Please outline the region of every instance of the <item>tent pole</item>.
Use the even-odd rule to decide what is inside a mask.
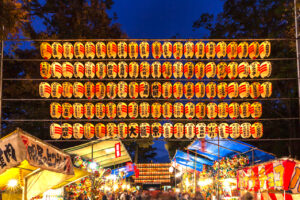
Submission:
[[[4,34],[3,37],[1,41],[1,54],[0,71],[0,139],[2,135],[2,97],[3,91],[2,93],[3,85],[3,62],[4,54],[3,56],[4,52]],[[2,28],[3,30],[3,34],[4,32],[4,24]]]
[[[196,189],[197,185],[195,184],[197,184],[196,179],[196,158],[197,158],[195,154],[194,165],[194,190],[195,194],[196,192],[197,187]]]
[[[218,166],[217,179],[217,200],[220,200],[219,191],[219,169],[220,167],[219,168]],[[219,167],[220,165],[219,159],[220,155],[220,150],[219,139],[219,135],[218,138],[218,159]]]

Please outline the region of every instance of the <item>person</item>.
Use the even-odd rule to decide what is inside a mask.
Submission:
[[[108,199],[105,193],[103,193],[102,198],[102,200],[108,200]]]
[[[126,200],[126,190],[123,192],[122,193],[120,196],[120,200]]]
[[[241,198],[241,200],[253,200],[254,199],[253,195],[249,192],[246,192]]]

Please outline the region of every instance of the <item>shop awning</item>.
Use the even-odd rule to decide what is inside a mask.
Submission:
[[[198,139],[194,141],[189,145],[187,149],[193,151],[202,156],[212,161],[218,160],[218,158],[227,157],[231,157],[235,155],[241,155],[239,154],[247,155],[251,162],[253,158],[254,163],[264,162],[270,160],[274,159],[276,157],[272,154],[266,152],[252,145],[240,141],[229,139],[221,139],[216,138],[212,140],[207,137],[201,140],[198,140]]]
[[[77,155],[87,159],[92,160],[95,162],[99,163],[101,167],[109,167],[123,163],[131,161],[131,158],[121,140],[117,139],[113,140],[97,140],[93,141],[80,145],[66,149],[65,150],[67,153]],[[115,147],[119,142],[120,144],[120,153],[122,153],[116,159]]]

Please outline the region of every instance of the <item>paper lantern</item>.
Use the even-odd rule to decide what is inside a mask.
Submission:
[[[88,78],[93,78],[95,77],[96,67],[95,69],[95,64],[91,62],[86,62],[85,65],[85,77]]]
[[[162,74],[165,79],[169,79],[172,75],[172,64],[169,62],[164,62],[162,66]]]
[[[178,139],[179,139],[183,138],[184,134],[184,125],[181,123],[176,123],[174,126],[173,130],[174,132],[174,137]]]
[[[139,91],[139,84],[136,82],[130,82],[129,85],[129,91],[128,89],[129,93],[129,97],[133,99],[136,99],[138,97]]]
[[[222,102],[218,104],[218,117],[221,119],[227,118],[228,114],[228,104],[224,102]]]
[[[205,94],[205,84],[202,82],[197,82],[195,86],[195,94],[196,98],[204,98]]]
[[[250,133],[251,125],[250,123],[242,123],[241,126],[241,137],[244,138],[250,138],[251,136],[251,131]]]
[[[94,138],[95,133],[95,129],[94,125],[90,123],[86,123],[85,125],[84,123],[84,136],[86,139],[90,139]]]
[[[93,104],[91,103],[85,103],[84,106],[84,114],[85,118],[90,119],[94,118],[95,113],[95,109]]]
[[[242,42],[238,44],[237,50],[238,56],[240,59],[247,58],[248,54],[248,43],[246,42]]]
[[[184,93],[186,98],[189,99],[190,99],[194,97],[194,84],[191,82],[187,82],[186,84],[185,82],[184,89]]]
[[[69,103],[63,103],[62,106],[62,116],[64,119],[68,119],[72,118],[73,108],[71,104]]]
[[[216,123],[210,123],[206,126],[207,132],[208,137],[213,138],[217,137],[219,135],[219,131],[218,126]]]
[[[68,59],[72,59],[74,55],[74,48],[72,44],[73,43],[68,42],[64,42],[63,45],[63,54],[64,58]]]
[[[162,112],[163,118],[168,119],[170,119],[172,116],[173,111],[173,107],[171,103],[169,102],[165,102],[162,106]]]
[[[147,62],[141,62],[140,67],[140,74],[141,78],[149,78],[150,74],[150,64]]]
[[[162,53],[164,58],[171,58],[172,54],[172,44],[169,42],[164,42],[162,46]]]
[[[226,53],[227,45],[226,43],[222,41],[222,42],[217,43],[216,49],[216,53],[218,58],[222,58],[226,57]]]
[[[223,82],[219,83],[218,82],[217,89],[217,94],[219,99],[225,99],[223,98],[227,97],[228,91],[227,83]]]
[[[229,104],[228,113],[229,111],[229,116],[231,119],[235,119],[239,117],[239,104],[237,102],[233,102]]]
[[[116,58],[117,54],[117,46],[115,42],[108,42],[106,48],[107,46],[107,57],[110,58],[114,58],[112,59]]]
[[[119,83],[118,81],[117,89],[118,87],[117,93],[119,98],[125,98],[127,97],[128,89],[128,84],[126,82],[122,81],[120,81]]]
[[[201,119],[205,118],[206,114],[206,105],[204,103],[200,102],[201,103],[197,103],[195,107],[195,112],[196,118]]]
[[[119,58],[123,58],[123,59],[127,57],[128,50],[127,45],[127,43],[125,42],[119,42],[117,46],[118,49],[117,52]]]
[[[158,59],[161,57],[162,51],[162,46],[160,42],[156,41],[157,42],[152,43],[152,54],[153,58]]]
[[[196,129],[195,130],[197,131],[195,131],[197,138],[205,138],[206,134],[206,124],[204,123],[199,123],[196,125]]]
[[[139,87],[139,94],[141,98],[148,98],[150,93],[150,86],[148,82],[142,81],[144,82],[140,82]]]
[[[239,94],[240,98],[247,98],[249,97],[250,89],[250,84],[247,82],[243,82],[239,84]]]
[[[79,123],[75,123],[74,125],[73,123],[73,129],[72,127],[73,131],[73,137],[76,139],[82,139],[84,134],[84,129],[83,125]]]
[[[84,45],[80,42],[76,42],[74,45],[74,55],[76,59],[83,59],[84,57],[85,49]]]
[[[158,61],[154,62],[151,64],[151,74],[152,78],[159,78],[161,77],[161,73],[162,69],[161,71],[161,66],[160,62],[156,62]]]
[[[252,105],[248,102],[243,102],[245,103],[240,104],[239,108],[240,112],[240,117],[243,118],[249,118],[250,116],[250,105]]]
[[[123,139],[127,138],[128,134],[128,127],[126,123],[121,122],[121,123],[118,124],[117,128],[118,132],[117,130],[118,136],[119,138]]]
[[[264,62],[260,65],[259,70],[261,78],[265,78],[270,77],[272,71],[272,67],[271,62],[267,61]]]
[[[105,105],[102,103],[97,103],[95,106],[95,112],[96,118],[101,119],[103,119],[105,117],[106,109]]]
[[[191,119],[195,117],[195,105],[191,102],[189,102],[185,104],[185,116],[187,119]]]
[[[85,54],[86,58],[91,59],[93,59],[95,56],[96,52],[96,48],[94,43],[92,42],[86,42],[85,45]]]
[[[190,79],[194,76],[194,64],[191,62],[187,62],[186,64],[185,62],[184,69],[184,74],[185,78]]]
[[[222,79],[226,78],[227,74],[227,64],[224,62],[220,62],[217,66],[216,72],[218,79]]]
[[[105,107],[106,112],[106,116],[110,119],[114,119],[116,116],[116,110],[117,112],[116,105],[112,102],[110,102],[106,104],[106,109]]]
[[[237,56],[237,48],[238,46],[236,42],[230,42],[227,46],[227,55],[229,59],[235,59]]]
[[[114,123],[108,123],[106,126],[106,134],[107,138],[115,138],[117,135],[117,125]]]
[[[162,109],[161,104],[156,102],[152,104],[151,107],[151,114],[154,119],[157,119],[161,117]]]
[[[149,118],[150,113],[151,111],[150,112],[150,107],[149,103],[145,102],[142,102],[139,106],[139,113],[141,118]]]
[[[118,63],[118,74],[119,78],[127,78],[128,74],[128,66],[126,62],[122,61]]]
[[[149,138],[150,134],[150,125],[147,123],[141,123],[140,126],[140,134],[141,138]]]
[[[129,77],[132,78],[138,78],[139,72],[139,66],[137,62],[130,62],[129,67]]]
[[[215,58],[216,52],[216,44],[213,42],[208,42],[205,47],[206,56],[208,59],[212,59]]]
[[[71,139],[73,134],[73,129],[72,125],[71,125],[68,123],[64,123],[61,125],[62,133],[62,138],[65,139]]]
[[[155,138],[160,138],[162,134],[162,125],[159,123],[156,122],[152,124],[151,127],[152,137]]]
[[[185,58],[193,58],[194,54],[194,43],[192,42],[186,42],[184,45],[184,54]]]
[[[53,62],[51,65],[51,74],[52,78],[56,78],[60,79],[62,76],[62,68],[61,64],[57,62]]]
[[[59,119],[61,117],[62,109],[61,105],[59,103],[55,102],[54,102],[50,104],[50,114],[51,118],[54,118]]]
[[[166,138],[171,138],[173,135],[173,125],[170,123],[165,123],[163,126],[163,137]]]
[[[175,118],[182,118],[184,113],[184,107],[182,103],[178,102],[176,102],[173,106],[173,114]]]
[[[95,88],[95,94],[98,99],[102,99],[105,98],[106,91],[106,87],[104,83],[102,82],[97,82]]]
[[[130,138],[137,138],[139,135],[139,125],[136,123],[130,123],[128,129],[129,132],[128,133]]]
[[[162,97],[166,99],[167,99],[171,98],[172,94],[172,86],[171,82],[164,82],[162,86]]]
[[[91,82],[86,82],[84,85],[85,97],[89,99],[92,99],[94,97],[95,93],[95,87],[93,83]]]
[[[98,58],[102,59],[106,57],[106,46],[104,42],[97,42],[96,45],[96,54],[97,58]]]
[[[252,59],[254,59],[258,58],[259,54],[259,43],[257,42],[253,42],[249,45],[248,50],[249,58]]]
[[[210,102],[212,103],[207,104],[207,117],[210,119],[215,119],[217,117],[218,111],[218,107],[216,103]]]
[[[266,41],[262,42],[259,46],[259,54],[262,59],[269,57],[271,52],[271,43],[269,41]]]
[[[47,79],[51,77],[52,72],[51,65],[47,62],[41,62],[40,65],[40,74],[42,78]]]
[[[54,98],[61,98],[62,91],[62,87],[60,83],[54,82],[51,84],[51,97]]]
[[[209,82],[206,86],[206,94],[207,98],[211,99],[215,98],[216,94],[217,94],[217,90],[216,83],[212,82]]]
[[[145,59],[149,57],[149,43],[147,42],[141,42],[139,46],[139,49],[141,58]]]
[[[253,138],[257,138],[257,139],[262,137],[263,135],[263,124],[259,122],[255,122],[255,123],[251,125],[250,130],[251,134]]]
[[[62,74],[64,78],[72,78],[73,76],[74,70],[74,66],[69,62],[64,62],[62,66]]]
[[[63,82],[62,87],[62,96],[65,98],[71,98],[73,93],[73,85],[69,82]]]
[[[117,84],[116,84],[113,82],[109,82],[106,87],[106,94],[108,98],[113,99],[116,97],[117,93]]]
[[[228,93],[228,97],[232,99],[233,98],[237,98],[239,93],[239,89],[238,84],[237,82],[231,82],[230,84],[229,82],[227,89]]]
[[[40,46],[40,53],[42,58],[45,59],[50,59],[52,55],[52,48],[50,44],[46,42],[42,42]]]
[[[217,68],[215,63],[214,62],[210,62],[206,64],[205,69],[206,77],[209,78],[214,78],[216,75],[216,70]]]
[[[110,78],[116,78],[117,76],[118,68],[116,63],[114,62],[109,62],[107,65],[107,77]]]
[[[195,137],[195,125],[192,123],[187,123],[185,126],[185,136],[189,139],[191,139]]]
[[[230,131],[229,132],[230,128],[229,125],[226,123],[220,123],[218,128],[219,130],[219,134],[220,138],[225,138],[225,139],[229,137]]]
[[[136,119],[138,117],[139,111],[139,107],[137,103],[135,102],[131,102],[130,104],[129,102],[128,109],[128,114],[129,118],[134,119]]]
[[[197,79],[202,79],[205,75],[205,64],[203,62],[199,62],[195,65],[194,69],[195,67],[195,75]]]
[[[157,82],[153,82],[151,85],[151,93],[153,98],[160,98],[162,92],[162,88],[161,83]]]
[[[50,136],[52,139],[56,139],[56,140],[61,138],[62,134],[62,129],[60,125],[56,123],[52,123],[50,127]]]
[[[229,127],[230,137],[234,139],[235,139],[239,137],[240,137],[240,135],[241,129],[239,124],[237,123],[232,123],[232,125],[231,123]]]
[[[253,102],[250,107],[250,111],[251,115],[252,118],[257,119],[261,117],[262,115],[262,104],[259,102]]]
[[[104,79],[106,76],[107,67],[105,63],[103,62],[97,62],[95,68],[95,75],[96,75],[98,79]]]
[[[127,104],[123,102],[119,102],[117,105],[117,117],[122,119],[123,117],[123,119],[127,117]]]
[[[174,78],[181,78],[183,75],[183,64],[180,62],[175,62],[173,65],[173,74]]]
[[[197,42],[195,45],[195,56],[197,59],[202,58],[204,58],[205,54],[205,44],[202,42]]]
[[[238,72],[239,78],[244,79],[242,78],[247,78],[249,75],[249,63],[247,62],[243,62],[239,64],[238,68]]]
[[[264,82],[263,84],[262,82],[260,89],[262,99],[263,98],[267,98],[271,96],[272,94],[272,83],[270,82]]]
[[[252,62],[249,66],[249,74],[250,78],[258,78],[260,75],[260,70],[259,72],[260,67],[260,63],[258,62]]]
[[[80,103],[74,103],[73,106],[73,117],[76,119],[81,119],[83,117],[84,111],[84,106]]]
[[[106,137],[106,126],[102,123],[97,123],[95,126],[95,134],[96,138],[101,139],[105,139]]]
[[[238,63],[234,62],[230,62],[228,66],[227,67],[228,78],[233,79],[235,79],[238,75]]]
[[[256,99],[260,97],[260,90],[261,86],[259,82],[253,82],[250,86],[250,94],[251,98]]]
[[[135,42],[130,42],[128,48],[128,53],[130,58],[132,59],[136,59],[138,56],[138,44]]]
[[[175,59],[180,59],[183,55],[183,44],[180,42],[175,42],[173,46],[173,55]]]
[[[85,70],[85,69],[84,65],[80,62],[75,62],[74,65],[74,77],[77,78],[81,78],[79,79],[83,78]]]
[[[173,94],[174,98],[179,99],[183,96],[184,88],[182,83],[180,82],[176,82],[173,86]]]
[[[83,84],[79,82],[75,82],[73,85],[73,96],[76,98],[82,98],[84,94],[84,88]]]

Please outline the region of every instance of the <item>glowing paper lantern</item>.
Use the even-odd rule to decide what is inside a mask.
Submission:
[[[102,123],[97,123],[95,126],[95,134],[96,138],[101,139],[107,138],[106,137],[106,126]]]
[[[184,125],[181,123],[176,123],[174,126],[174,130],[173,128],[174,133],[174,137],[178,139],[183,138],[184,134]]]
[[[251,98],[255,99],[260,97],[260,90],[261,86],[259,82],[253,82],[250,86],[250,94]]]
[[[262,59],[269,57],[271,52],[271,43],[269,41],[266,41],[262,42],[259,46],[259,54]]]
[[[131,102],[130,104],[129,102],[128,109],[128,116],[132,119],[136,119],[138,117],[139,111],[139,107],[137,103],[135,102]]]
[[[77,78],[81,78],[79,79],[83,78],[85,70],[85,69],[84,65],[80,62],[75,62],[74,65],[74,77]]]
[[[59,119],[61,117],[62,109],[61,105],[59,103],[55,102],[54,102],[50,104],[50,114],[51,118],[54,118]]]
[[[234,62],[230,62],[228,66],[227,65],[228,78],[233,79],[235,79],[238,75],[238,63]]]
[[[161,117],[162,109],[161,104],[156,102],[152,104],[151,107],[151,114],[154,119],[157,119]]]
[[[191,102],[187,102],[189,103],[185,104],[185,116],[187,119],[191,119],[195,117],[195,105]]]
[[[138,97],[139,91],[139,84],[136,82],[130,82],[129,85],[129,97],[133,99],[136,99]]]
[[[148,98],[150,93],[150,86],[148,82],[142,81],[144,82],[140,82],[139,87],[139,96],[142,98]]]
[[[73,85],[69,82],[63,82],[62,87],[62,96],[65,98],[71,98],[73,93]]]
[[[239,64],[238,68],[238,72],[239,78],[247,78],[249,75],[249,63],[247,62],[243,62]]]
[[[130,42],[128,48],[128,53],[130,58],[132,59],[136,59],[138,56],[138,44],[135,42]]]
[[[246,42],[242,42],[240,43],[239,44],[237,50],[238,56],[240,59],[247,58],[248,54],[248,43]]]
[[[117,54],[118,52],[118,57],[121,58],[126,58],[127,56],[128,49],[127,47],[127,43],[125,42],[119,42],[117,46],[118,47]]]
[[[52,123],[50,127],[50,136],[52,139],[56,139],[56,140],[61,138],[62,134],[62,129],[60,125],[56,123]]]
[[[262,99],[263,98],[267,98],[271,96],[272,94],[272,83],[270,82],[264,82],[263,84],[262,82],[260,89]]]
[[[96,118],[101,119],[103,119],[105,117],[106,109],[105,105],[102,103],[97,103],[95,106],[95,112]]]
[[[85,125],[84,123],[84,135],[86,139],[90,139],[94,138],[95,133],[95,129],[94,125],[90,123],[86,123]]]
[[[136,123],[130,123],[128,129],[128,133],[130,138],[137,138],[139,135],[139,125]]]
[[[256,59],[259,55],[259,43],[257,42],[253,42],[249,45],[248,50],[249,58],[252,59]]]
[[[154,82],[153,84],[152,82],[151,89],[151,93],[153,98],[160,98],[162,91],[162,87],[160,82]]]
[[[224,62],[220,62],[217,66],[216,74],[217,74],[218,79],[222,79],[226,78],[227,74],[227,64]]]
[[[197,138],[205,138],[206,134],[206,124],[204,123],[198,123],[196,126],[196,133],[195,131]]]
[[[251,130],[251,124],[249,123],[242,123],[241,126],[241,137],[244,138],[249,138],[251,137],[251,133],[250,128]]]
[[[207,117],[210,119],[215,119],[217,117],[218,111],[218,107],[216,103],[210,102],[212,103],[207,104]]]
[[[83,125],[79,123],[75,123],[74,125],[73,123],[73,137],[76,139],[82,139],[84,134],[84,129]]]
[[[185,82],[184,89],[184,93],[186,98],[189,99],[190,99],[194,97],[194,84],[191,82],[187,82],[186,84]]]
[[[140,134],[141,138],[149,138],[150,134],[150,125],[147,123],[141,123],[140,126]]]
[[[230,84],[229,82],[227,89],[228,93],[228,97],[232,99],[233,98],[237,98],[239,94],[239,87],[237,82],[231,82]]]
[[[105,107],[106,112],[106,116],[110,119],[114,119],[116,116],[116,110],[117,112],[116,105],[112,102],[110,102],[106,104],[106,109]]]
[[[106,57],[106,46],[104,42],[97,42],[96,45],[96,54],[97,58],[102,58],[102,59]]]
[[[230,137],[234,139],[238,138],[239,136],[240,138],[241,129],[239,124],[237,123],[232,123],[229,128],[230,133]]]
[[[88,78],[93,78],[95,77],[96,67],[95,69],[95,64],[91,62],[86,62],[85,65],[85,77]]]
[[[94,43],[92,42],[86,42],[85,45],[85,54],[86,58],[91,59],[93,59],[95,56],[96,52],[96,48]]]
[[[149,103],[145,102],[142,102],[139,106],[139,113],[141,118],[149,118],[150,114],[151,110],[150,112],[150,107]]]
[[[204,98],[205,94],[205,84],[202,82],[197,82],[195,86],[195,94],[196,98]]]
[[[270,76],[272,71],[272,67],[271,62],[267,61],[264,62],[260,65],[259,70],[261,78],[266,78]]]
[[[251,117],[257,119],[261,117],[262,115],[262,104],[259,102],[253,102],[250,107],[250,109]]]
[[[162,51],[162,46],[160,42],[156,41],[157,42],[152,43],[152,54],[153,58],[158,59],[161,57]]]
[[[117,54],[117,46],[115,42],[108,42],[106,48],[107,46],[107,57],[110,58],[114,58],[112,59],[116,58]]]
[[[229,111],[229,116],[231,119],[235,119],[239,117],[239,111],[240,113],[239,108],[239,104],[237,102],[233,102],[229,104],[228,113]]]
[[[164,78],[169,79],[172,75],[172,64],[169,62],[164,62],[162,66],[162,74]]]
[[[248,102],[243,102],[245,103],[240,104],[239,108],[240,112],[240,117],[243,118],[249,118],[250,116],[250,105],[252,105]]]
[[[261,138],[263,135],[263,124],[259,122],[255,122],[255,123],[251,125],[250,131],[253,138]]]
[[[163,118],[168,119],[170,119],[172,116],[173,111],[173,107],[171,103],[169,102],[165,102],[162,106],[162,112]]]
[[[195,45],[195,56],[197,59],[202,58],[204,58],[205,54],[205,44],[202,42],[197,42]]]
[[[162,134],[162,125],[159,123],[156,122],[152,124],[151,127],[152,137],[155,138],[160,138]]]
[[[189,139],[191,139],[195,137],[195,125],[192,123],[187,123],[185,126],[185,136]]]
[[[106,87],[106,94],[108,98],[113,99],[116,97],[117,93],[117,85],[113,82],[109,82]]]
[[[173,135],[173,125],[170,123],[165,123],[163,126],[163,137],[166,138],[171,138]]]
[[[73,43],[68,42],[64,42],[63,45],[63,54],[64,58],[68,59],[72,59],[74,55],[74,48],[72,44]]]
[[[167,99],[171,98],[172,94],[172,86],[171,82],[164,82],[162,86],[162,97],[166,99]]]
[[[224,102],[222,102],[218,104],[218,117],[222,119],[223,118],[227,118],[228,114],[228,104]]]
[[[172,54],[172,44],[169,42],[164,42],[162,46],[162,51],[164,59],[165,58],[171,58]]]
[[[197,103],[195,107],[195,112],[196,118],[201,119],[205,118],[206,114],[206,105],[204,103],[200,102],[201,103]]]
[[[106,64],[103,62],[97,62],[95,67],[96,71],[95,69],[96,72],[95,73],[97,77],[97,78],[102,79],[104,79],[106,77],[106,73],[107,69]]]
[[[208,42],[205,47],[206,56],[208,59],[212,59],[215,58],[216,53],[215,48],[216,50],[216,44],[213,42]]]
[[[173,46],[173,54],[174,58],[179,59],[183,56],[183,44],[180,42],[175,42]]]
[[[180,62],[175,62],[173,65],[173,74],[174,78],[181,78],[183,75],[183,64]]]
[[[71,125],[68,123],[63,123],[61,127],[62,131],[62,138],[65,139],[71,139],[73,134],[73,129],[72,125]]]
[[[84,57],[85,49],[84,45],[80,42],[76,42],[74,45],[74,55],[76,59],[83,59]]]
[[[91,103],[85,103],[84,106],[84,114],[85,118],[90,119],[94,118],[95,113],[95,109],[93,104]]]
[[[173,106],[173,112],[174,118],[182,118],[184,113],[184,107],[182,103],[178,102],[176,102]]]
[[[229,129],[230,129],[229,125],[226,123],[223,123],[219,124],[219,134],[220,138],[228,138],[230,133]]]
[[[62,87],[60,83],[54,82],[51,84],[51,94],[52,98],[61,98],[62,91]]]
[[[73,117],[76,119],[81,119],[83,117],[84,111],[84,106],[80,103],[74,103],[73,106]]]
[[[205,69],[206,77],[209,78],[214,78],[216,75],[216,70],[217,68],[215,63],[214,62],[210,62],[206,64]]]
[[[119,78],[127,78],[128,74],[128,66],[126,62],[122,61],[118,63],[118,74]]]
[[[239,94],[240,98],[247,98],[249,97],[250,89],[250,84],[247,82],[243,82],[239,84]]]
[[[122,123],[119,123],[117,127],[118,133],[118,137],[119,137],[123,139],[127,138],[128,134],[128,127],[126,123],[120,122]]]
[[[141,42],[139,46],[139,49],[141,58],[145,59],[149,57],[149,43],[147,42]]]
[[[191,62],[187,62],[186,64],[185,62],[184,69],[184,74],[185,78],[190,79],[194,76],[194,64]]]
[[[237,48],[238,46],[236,42],[230,42],[227,46],[227,55],[229,59],[235,59],[237,56]]]
[[[106,126],[106,134],[107,138],[115,138],[117,135],[117,125],[114,123],[108,123]]]
[[[106,91],[106,87],[104,83],[102,82],[97,82],[95,88],[95,94],[98,99],[102,99],[105,98]]]
[[[69,62],[64,62],[62,66],[62,74],[64,78],[72,78],[73,76],[74,70],[74,66]]]
[[[114,62],[109,62],[107,65],[107,77],[110,78],[116,78],[117,76],[118,68],[116,63]]]
[[[249,66],[249,74],[250,78],[258,78],[260,75],[260,70],[259,72],[260,67],[260,63],[258,62],[252,62]]]
[[[217,43],[216,49],[216,53],[218,58],[222,58],[226,57],[226,53],[227,45],[226,43],[222,41],[222,42]]]
[[[71,104],[69,103],[63,103],[62,106],[62,116],[64,119],[68,119],[72,118],[73,108]]]
[[[89,99],[93,98],[95,94],[95,87],[93,83],[91,82],[86,82],[84,85],[85,97]]]
[[[129,67],[129,77],[132,78],[137,78],[139,74],[139,66],[137,62],[130,62]]]
[[[195,75],[197,79],[202,79],[205,75],[205,64],[203,62],[199,62],[195,65],[194,69],[195,67]]]
[[[206,94],[207,98],[211,99],[215,98],[216,94],[217,94],[217,90],[216,83],[212,82],[209,82],[206,86]]]
[[[192,58],[194,55],[194,43],[192,42],[186,42],[184,45],[184,54],[185,58]]]
[[[141,62],[140,67],[140,77],[143,78],[149,78],[150,74],[150,65],[149,63],[144,61],[145,62]]]
[[[207,129],[207,133],[208,137],[213,138],[217,137],[219,135],[219,131],[218,126],[216,123],[209,123],[206,128]]]
[[[218,98],[223,99],[226,97],[227,97],[228,91],[227,83],[223,82],[219,83],[218,82],[217,88],[217,92]]]
[[[51,65],[51,74],[52,78],[56,78],[60,79],[62,76],[62,68],[61,64],[57,62],[53,62]]]
[[[76,98],[82,98],[84,94],[84,88],[83,84],[79,82],[75,82],[73,85],[73,96]]]
[[[151,64],[151,74],[152,78],[159,78],[161,77],[161,73],[162,69],[161,71],[161,66],[160,62],[156,62],[158,61],[154,62]]]
[[[42,78],[47,79],[51,77],[52,72],[51,65],[47,62],[41,62],[40,65],[40,74]]]
[[[173,86],[173,94],[174,98],[179,99],[183,96],[184,88],[182,83],[180,82],[176,82]]]
[[[40,53],[42,58],[45,59],[50,59],[52,54],[52,48],[50,44],[46,42],[42,42],[40,46]]]
[[[118,81],[117,89],[118,87],[118,91],[117,94],[118,92],[118,97],[121,98],[125,98],[127,97],[128,89],[128,84],[126,82],[122,81],[120,81],[119,83]]]
[[[117,105],[117,117],[120,118],[126,118],[127,116],[127,104],[123,102],[119,102]]]

